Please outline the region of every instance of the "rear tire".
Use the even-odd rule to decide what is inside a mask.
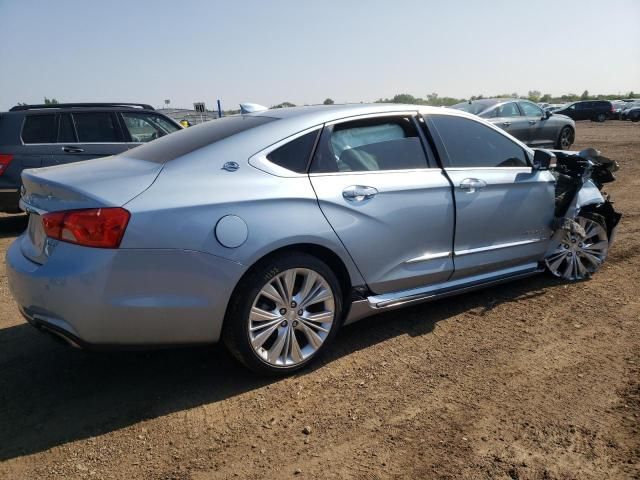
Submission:
[[[286,252],[260,262],[241,280],[230,301],[222,332],[223,342],[234,357],[251,370],[262,375],[283,376],[304,368],[321,355],[331,343],[338,331],[343,310],[343,297],[339,282],[335,274],[325,263],[313,256],[303,252]]]
[[[606,116],[604,113],[600,113],[595,117],[595,121],[599,122],[601,123],[606,121]]]

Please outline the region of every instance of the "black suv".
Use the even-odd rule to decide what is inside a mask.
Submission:
[[[22,169],[35,168],[87,160],[117,154],[140,144],[182,129],[180,124],[166,116],[154,111],[154,107],[144,104],[118,103],[79,103],[75,104],[29,105],[12,107],[9,112],[0,112],[0,212],[16,213],[20,211],[18,206]]]
[[[572,103],[565,106],[560,109],[553,112],[555,114],[559,114],[567,116],[575,120],[589,120],[603,122],[607,119],[613,117],[614,111],[614,107],[610,101],[598,100],[592,100],[588,101],[581,101]]]

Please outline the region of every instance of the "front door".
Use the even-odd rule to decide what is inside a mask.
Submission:
[[[453,200],[450,185],[440,168],[436,168],[433,158],[428,161],[413,112],[338,122],[324,127],[310,171],[310,179],[317,196],[323,213],[346,248],[371,289],[376,293],[386,293],[446,281],[453,271],[451,248],[454,224]]]
[[[554,146],[559,135],[556,127],[546,116],[543,110],[532,102],[520,101],[519,106],[527,122],[529,131],[529,138],[526,143],[533,147],[547,145]]]
[[[501,132],[472,119],[444,114],[433,114],[428,117],[428,124],[447,174],[453,183],[456,203],[456,223],[454,247],[454,279],[491,273],[530,265],[542,259],[550,236],[554,210],[554,179],[550,172],[533,170],[524,148]]]

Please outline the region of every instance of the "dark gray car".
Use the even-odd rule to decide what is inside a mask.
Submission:
[[[111,103],[36,105],[22,105],[14,107],[8,112],[0,112],[0,212],[20,212],[18,205],[22,170],[27,169],[81,161],[119,154],[131,148],[181,129],[178,123],[154,110],[151,106],[143,104]]]
[[[456,104],[452,108],[465,111],[482,117],[531,147],[548,147],[565,150],[570,148],[575,138],[575,122],[569,117],[546,111],[530,101],[512,98],[506,99],[497,98],[476,100]]]

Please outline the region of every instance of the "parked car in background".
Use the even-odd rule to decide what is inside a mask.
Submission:
[[[640,121],[640,103],[633,106],[632,106],[624,111],[624,117],[621,119],[627,120],[631,120],[632,122],[636,122]]]
[[[636,101],[632,102],[626,102],[624,106],[625,107],[621,109],[619,113],[619,119],[622,120],[630,120],[629,115],[635,111],[639,106],[640,108],[640,101]]]
[[[0,212],[18,212],[19,191],[21,186],[21,172],[26,168],[34,168],[81,161],[114,155],[181,129],[177,122],[154,111],[153,107],[145,104],[115,103],[69,103],[65,104],[22,105],[11,108],[9,112],[0,112]]]
[[[549,270],[567,281],[586,279],[603,264],[620,215],[600,192],[603,183],[612,181],[616,164],[593,151],[556,153],[533,149],[479,117],[451,109],[411,105],[359,104],[285,108],[226,117],[189,128],[111,158],[23,172],[24,192],[21,203],[30,214],[28,228],[9,248],[6,260],[7,281],[20,310],[30,323],[77,346],[152,345],[224,342],[234,356],[250,368],[264,374],[287,374],[306,366],[327,348],[341,326],[374,314]]]
[[[525,100],[510,98],[506,99],[495,98],[469,101],[453,105],[452,108],[477,115],[504,130],[526,144],[533,147],[548,147],[560,149],[568,149],[575,141],[575,122],[568,117],[545,111],[533,102]]]
[[[612,110],[612,118],[616,119],[620,119],[621,113],[628,105],[628,103],[622,100],[614,100],[612,101],[611,101],[613,109]]]
[[[613,106],[610,101],[602,100],[590,100],[586,101],[581,101],[570,103],[563,108],[555,111],[554,113],[565,115],[575,120],[590,120],[599,122],[603,122],[608,119],[613,118]]]

